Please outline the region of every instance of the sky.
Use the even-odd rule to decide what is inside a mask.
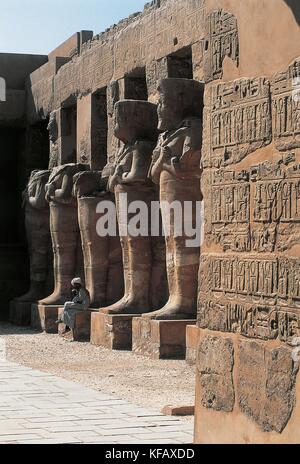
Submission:
[[[11,53],[47,54],[76,32],[83,30],[93,30],[95,34],[102,32],[111,25],[137,11],[142,11],[143,7],[147,0],[6,0],[0,0],[1,7],[0,12],[0,52]]]

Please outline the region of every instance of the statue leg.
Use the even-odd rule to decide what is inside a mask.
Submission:
[[[48,256],[50,237],[49,210],[36,210],[28,205],[25,214],[25,220],[30,262],[30,288],[26,294],[16,299],[18,302],[32,302],[37,301],[45,296],[46,292],[46,286],[48,274],[48,268],[49,254]]]
[[[167,302],[169,294],[167,275],[166,268],[166,249],[165,240],[162,236],[160,237],[152,237],[152,254],[153,258],[152,269],[150,284],[150,308],[155,309],[163,306]]]
[[[200,251],[200,246],[192,247],[187,246],[187,242],[190,238],[185,233],[184,206],[184,202],[189,201],[193,203],[193,215],[189,219],[194,225],[196,210],[196,201],[200,201],[201,197],[199,182],[198,180],[181,181],[172,177],[169,173],[164,172],[161,177],[161,200],[170,204],[176,201],[181,207],[182,215],[182,219],[174,213],[167,217],[163,217],[163,221],[165,229],[168,222],[170,223],[170,234],[166,238],[167,271],[169,290],[169,299],[166,305],[160,310],[149,314],[149,317],[160,320],[167,320],[192,319],[196,318],[197,306],[198,271],[199,267]],[[182,221],[178,231],[179,222],[181,219]],[[178,233],[181,227],[182,233]]]
[[[109,237],[102,237],[97,234],[97,223],[99,216],[96,211],[100,199],[95,197],[79,198],[78,205],[78,214],[84,263],[85,280],[87,289],[89,290],[91,301],[91,307],[98,308],[106,304],[106,293],[108,278],[109,256]]]
[[[109,264],[108,279],[106,297],[106,304],[110,305],[120,300],[124,294],[124,277],[123,268],[122,251],[120,241],[120,236],[114,237],[109,237]]]
[[[125,236],[120,237],[122,250],[124,279],[125,285],[125,293],[122,299],[118,302],[106,308],[102,308],[102,312],[108,314],[140,314],[149,311],[149,293],[152,265],[151,238],[148,233],[148,237],[133,237],[129,233]],[[121,217],[120,194],[127,193],[127,198],[128,204],[137,200],[149,203],[149,191],[144,191],[134,187],[127,187],[119,186],[116,190],[116,203],[119,222]]]
[[[64,304],[70,297],[71,280],[76,276],[77,252],[78,248],[79,230],[77,208],[76,203],[68,204],[60,204],[51,202],[50,207],[50,225],[54,258],[54,278],[55,288],[53,294],[39,303],[46,305],[57,305]]]

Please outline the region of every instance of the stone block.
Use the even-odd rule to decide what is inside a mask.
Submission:
[[[196,364],[197,352],[199,341],[199,331],[197,326],[195,325],[188,325],[186,328],[186,360],[189,365],[194,365]]]
[[[9,319],[10,323],[19,326],[30,326],[31,320],[31,308],[32,302],[21,302],[14,300],[13,299],[10,303]]]
[[[186,320],[171,320],[167,321],[153,320],[147,317],[142,317],[140,318],[134,318],[132,329],[133,334],[132,338],[133,342],[133,352],[154,359],[185,359],[186,353],[186,327],[194,321]]]
[[[31,309],[31,326],[33,329],[43,331],[47,333],[58,333],[58,326],[56,322],[58,318],[58,310],[60,306],[56,305],[51,306],[47,306],[39,304],[32,304]]]
[[[299,364],[294,360],[293,347],[272,341],[246,339],[238,334],[231,334],[199,329],[200,342],[198,348],[196,384],[195,419],[195,444],[290,444],[299,443],[299,430],[298,425],[300,414],[299,402],[300,386],[297,376],[299,369]]]
[[[71,330],[73,339],[75,341],[90,341],[91,331],[91,317],[93,310],[88,310],[86,311],[78,312],[75,317],[75,326],[73,330]],[[62,323],[58,325],[58,334],[61,336],[65,335],[63,333],[66,327],[65,324]],[[62,317],[63,308],[58,308],[58,318]]]
[[[104,347],[111,350],[132,350],[132,320],[137,317],[133,315],[109,315],[98,312],[93,312],[91,319],[91,343],[95,345]]]
[[[176,407],[169,405],[168,405],[164,407],[161,412],[165,415],[168,416],[193,416],[195,411],[195,407],[193,406],[186,406]]]

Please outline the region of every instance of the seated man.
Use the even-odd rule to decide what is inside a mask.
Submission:
[[[74,295],[73,302],[66,302],[64,305],[64,311],[61,317],[56,324],[63,323],[70,329],[74,329],[75,323],[75,317],[78,312],[84,311],[88,309],[90,305],[90,297],[89,293],[87,289],[83,287],[81,279],[79,277],[73,279],[71,283],[73,288],[72,292]]]

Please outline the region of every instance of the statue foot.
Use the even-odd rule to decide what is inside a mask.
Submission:
[[[138,302],[139,301],[130,300],[123,298],[123,299],[116,303],[108,307],[100,309],[101,314],[114,315],[141,315],[143,312],[148,310],[148,306],[149,305]]]
[[[45,290],[44,285],[40,288],[31,288],[26,294],[19,297],[14,300],[17,302],[26,303],[30,303],[38,301],[44,297],[45,295]]]
[[[71,298],[70,294],[63,294],[55,292],[47,298],[44,299],[39,301],[39,304],[47,306],[57,306],[64,305],[65,302],[70,300]]]
[[[192,320],[196,319],[196,309],[192,310],[189,308],[184,308],[184,306],[171,304],[167,304],[165,307],[160,310],[151,313],[143,314],[143,317],[146,317],[150,319],[159,320]]]

